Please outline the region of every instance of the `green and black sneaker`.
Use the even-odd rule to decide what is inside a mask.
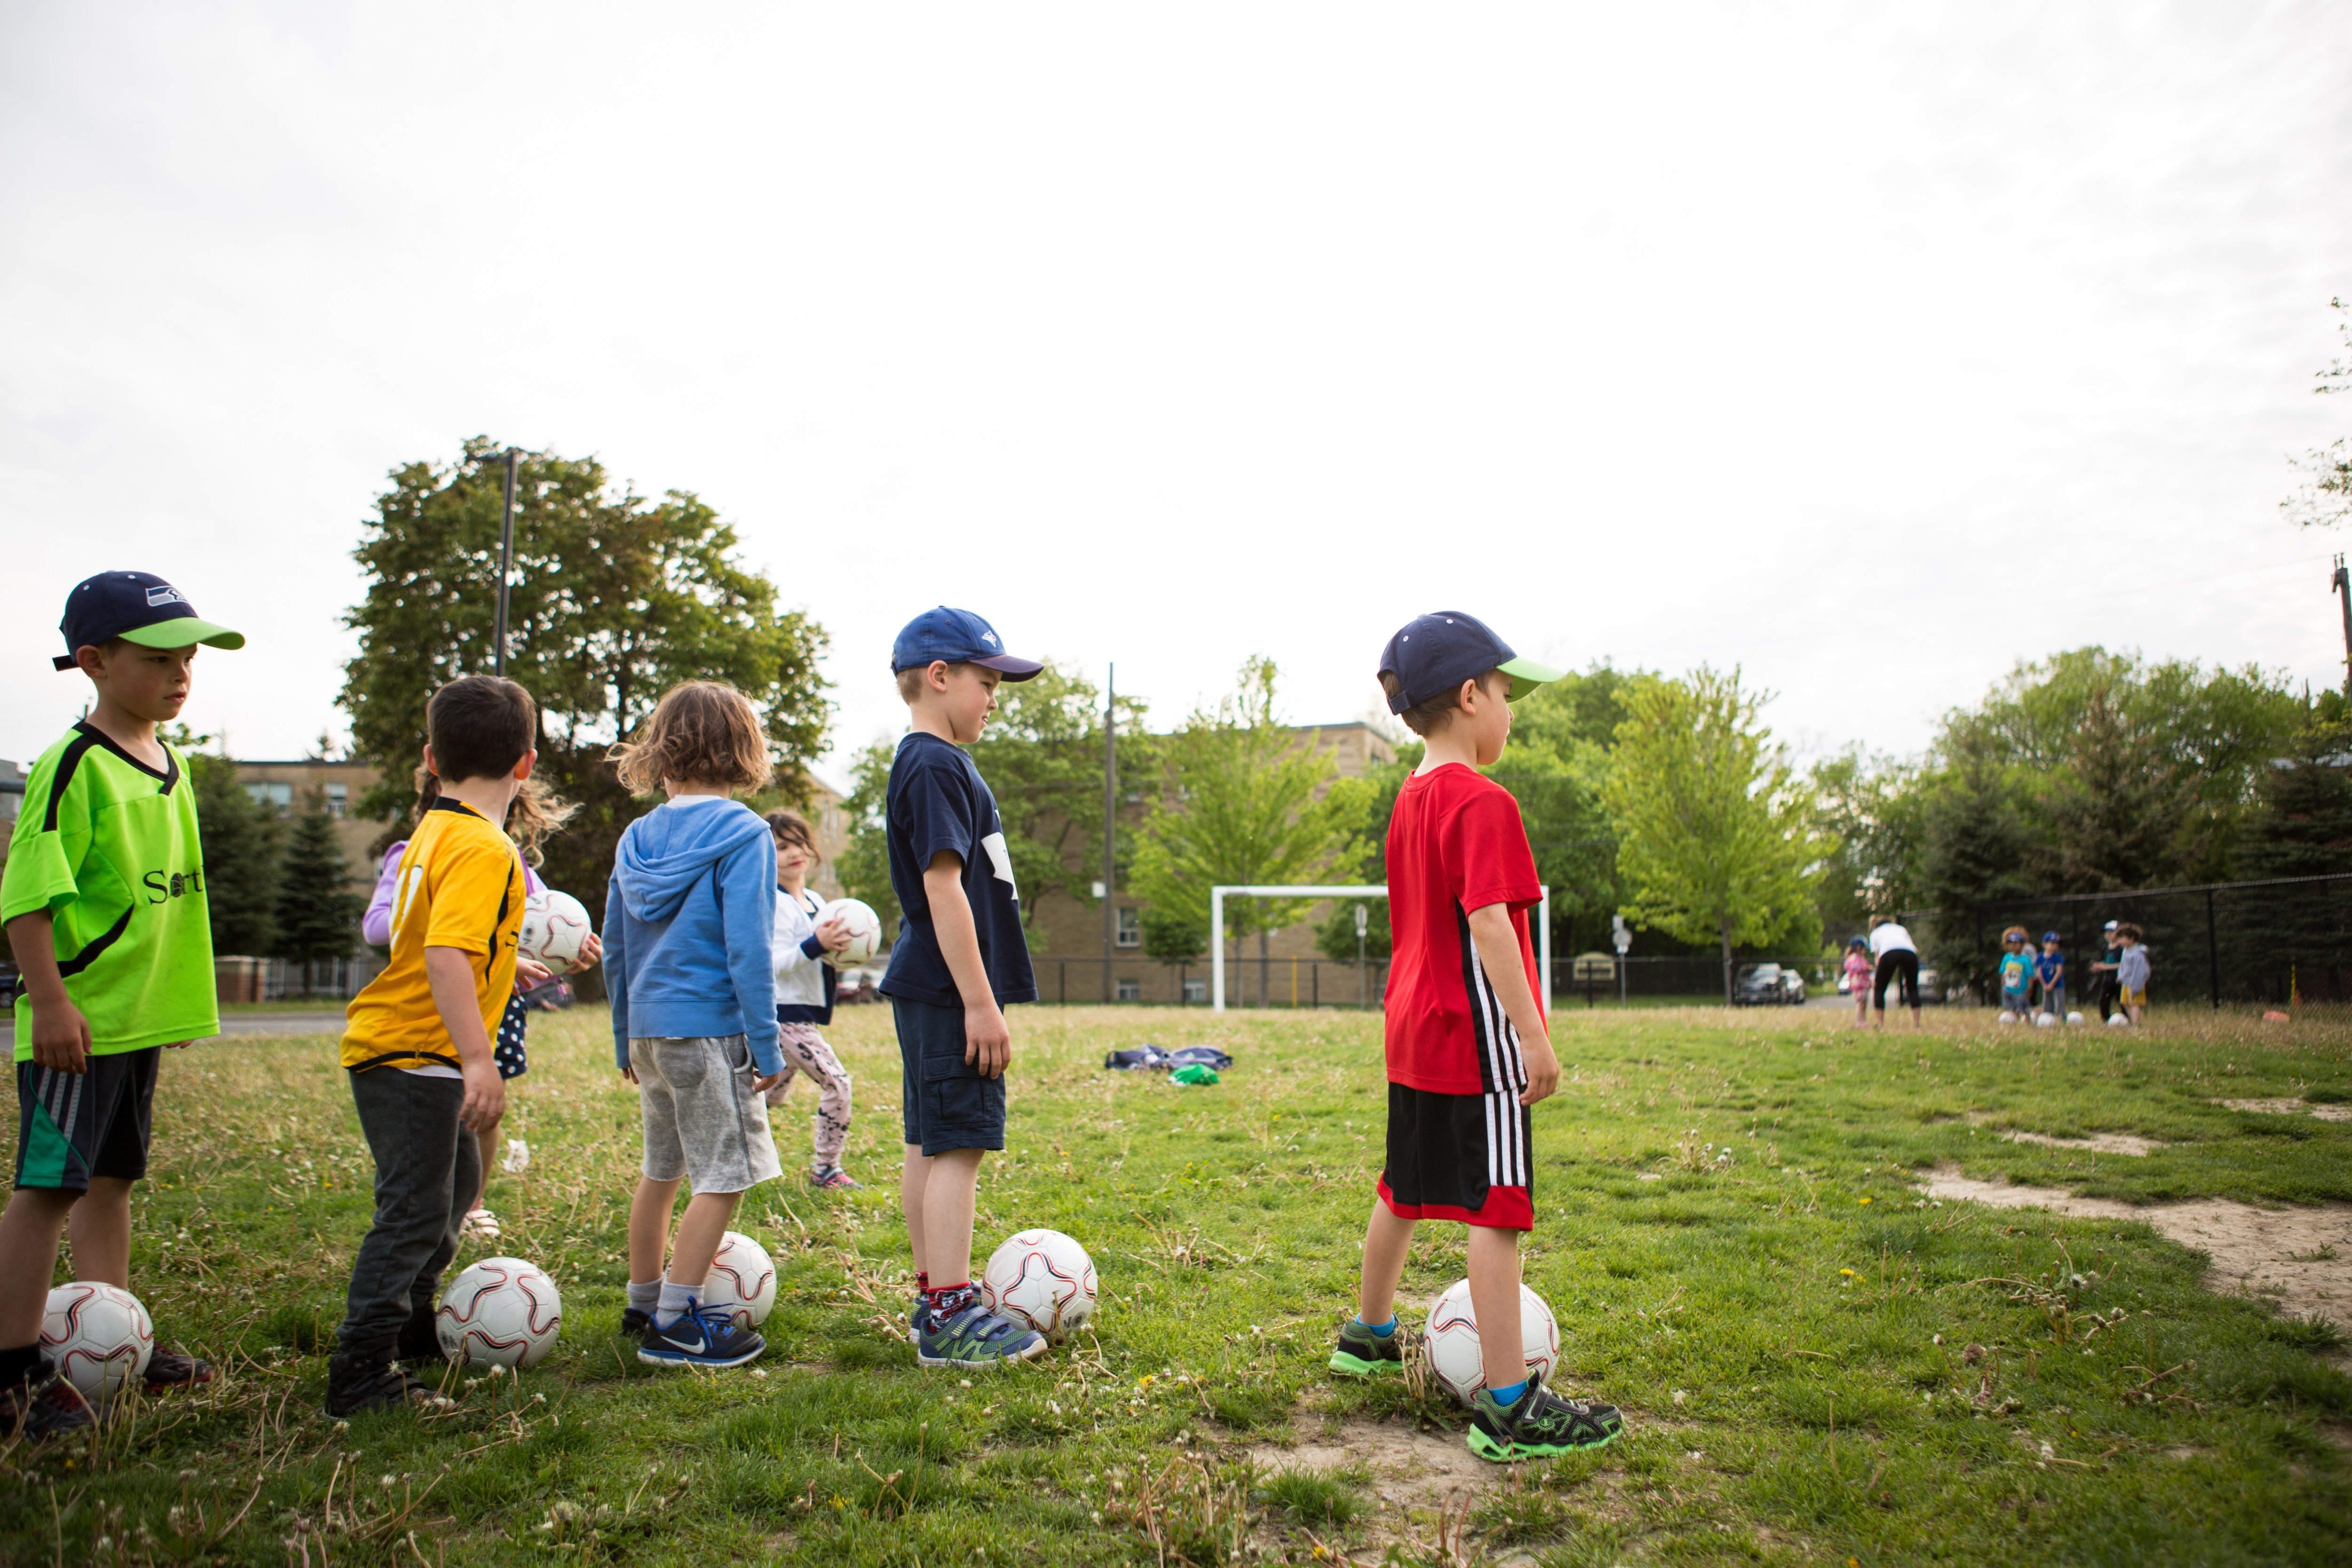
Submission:
[[[1468,1447],[1480,1458],[1496,1463],[1550,1457],[1604,1446],[1622,1430],[1622,1416],[1614,1406],[1572,1401],[1552,1394],[1539,1383],[1531,1383],[1517,1402],[1508,1408],[1499,1406],[1483,1385],[1475,1393]]]
[[[1327,1365],[1334,1372],[1357,1378],[1400,1374],[1402,1369],[1404,1349],[1409,1331],[1400,1321],[1389,1335],[1375,1334],[1352,1315],[1339,1331],[1337,1346]]]

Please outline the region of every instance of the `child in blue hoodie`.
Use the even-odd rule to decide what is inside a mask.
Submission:
[[[664,791],[667,801],[625,830],[617,848],[605,919],[604,956],[617,1063],[640,1093],[646,1152],[629,1219],[629,1304],[623,1329],[642,1334],[639,1359],[654,1365],[721,1367],[743,1364],[764,1351],[761,1336],[700,1302],[705,1282],[742,1191],[782,1173],[762,1095],[785,1075],[779,1045],[771,948],[776,891],[773,847],[766,821],[730,795],[763,786],[772,772],[758,716],[746,697],[725,684],[696,681],[668,690],[634,742],[614,749],[620,781],[635,795]],[[660,1270],[680,1179],[693,1188],[665,1278]]]

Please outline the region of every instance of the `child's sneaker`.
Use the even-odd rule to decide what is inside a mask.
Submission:
[[[812,1167],[808,1177],[811,1186],[821,1189],[863,1190],[864,1184],[851,1177],[838,1165]]]
[[[1353,1316],[1339,1330],[1337,1347],[1327,1363],[1331,1371],[1349,1376],[1367,1377],[1402,1373],[1405,1343],[1410,1331],[1399,1321],[1386,1336],[1377,1334]]]
[[[656,1322],[647,1328],[637,1355],[641,1362],[658,1366],[696,1366],[716,1369],[742,1365],[764,1352],[764,1339],[753,1331],[738,1324],[721,1310],[702,1307],[698,1300],[665,1328]]]
[[[1482,1458],[1497,1463],[1551,1457],[1605,1445],[1622,1430],[1622,1417],[1615,1407],[1601,1404],[1585,1404],[1555,1395],[1537,1382],[1531,1382],[1516,1403],[1507,1408],[1499,1406],[1483,1385],[1475,1393],[1468,1447]]]
[[[340,1352],[331,1357],[325,1408],[330,1416],[342,1418],[362,1411],[412,1405],[431,1408],[447,1407],[451,1403],[428,1385],[401,1370],[385,1351],[359,1355]]]
[[[96,1419],[92,1407],[73,1385],[43,1363],[26,1382],[0,1392],[0,1440],[38,1441],[91,1426]]]
[[[174,1388],[204,1384],[212,1382],[215,1371],[208,1363],[159,1342],[152,1349],[147,1367],[143,1373],[143,1383],[148,1392],[156,1393]]]
[[[1005,1365],[1035,1358],[1045,1351],[1048,1344],[1042,1333],[1017,1326],[974,1300],[960,1312],[944,1319],[926,1309],[919,1309],[913,1321],[919,1363],[929,1368],[968,1365]]]
[[[633,1307],[625,1307],[621,1319],[621,1331],[625,1336],[641,1339],[652,1331],[653,1324],[652,1314]]]

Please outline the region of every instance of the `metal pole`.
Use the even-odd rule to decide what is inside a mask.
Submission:
[[[1539,1005],[1539,1013],[1548,1018],[1552,997],[1552,944],[1549,920],[1549,890],[1548,885],[1540,887],[1538,949],[1539,971],[1542,991]]]
[[[1224,892],[1222,888],[1213,888],[1211,895],[1212,912],[1212,994],[1213,1012],[1220,1014],[1225,1011],[1225,970],[1223,946],[1223,905]]]
[[[506,675],[508,659],[509,601],[512,553],[514,513],[518,481],[519,448],[510,446],[505,452],[506,471],[501,531],[501,544],[494,637],[494,673],[502,679]]]
[[[2221,1005],[2214,891],[2209,888],[2205,895],[2208,931],[2210,993],[2212,1009],[2218,1012]]]
[[[1107,666],[1105,733],[1104,819],[1102,879],[1104,889],[1104,952],[1105,958],[1104,1001],[1111,1000],[1111,961],[1115,955],[1118,915],[1113,897],[1117,790],[1115,700],[1115,664]]]
[[[2331,579],[2331,589],[2339,595],[2347,649],[2347,670],[2345,686],[2347,701],[2352,701],[2352,572],[2347,572],[2345,555],[2339,554],[2335,557],[2334,570]]]

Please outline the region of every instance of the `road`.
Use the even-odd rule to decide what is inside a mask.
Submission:
[[[341,1011],[327,1012],[234,1014],[222,1016],[222,1034],[228,1035],[281,1034],[314,1036],[323,1034],[341,1035],[346,1017]],[[13,1052],[14,1041],[13,1026],[0,1026],[0,1047]]]

